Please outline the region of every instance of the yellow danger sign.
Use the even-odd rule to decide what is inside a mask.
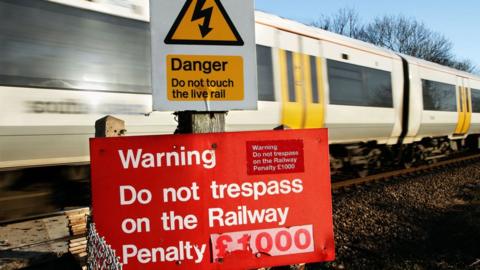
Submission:
[[[187,0],[184,6],[169,32],[165,39],[166,44],[202,45],[226,45],[243,46],[244,43],[240,35],[232,22],[225,9],[219,0]]]
[[[244,100],[244,65],[242,56],[209,56],[187,55],[167,55],[167,92],[168,100],[173,101],[239,101]]]

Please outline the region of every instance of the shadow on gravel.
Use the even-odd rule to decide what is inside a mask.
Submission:
[[[383,242],[390,243],[390,246],[385,246],[383,250],[358,243],[354,244],[359,250],[360,257],[365,258],[365,269],[412,269],[417,270],[426,269],[480,269],[480,263],[475,264],[480,257],[480,209],[478,206],[464,205],[452,207],[439,215],[439,212],[432,213],[432,219],[425,219],[414,227],[407,228],[406,231],[411,234],[405,235],[401,232],[397,234],[386,236],[392,239],[384,239]],[[378,258],[384,254],[389,254],[382,263],[378,264]],[[422,211],[417,214],[422,217],[428,216],[428,214]],[[369,265],[368,258],[371,258],[378,265],[372,264]],[[356,267],[349,269],[360,269]],[[373,238],[382,237],[378,236]]]
[[[379,214],[368,216],[368,211],[357,209],[357,213],[365,215],[362,222],[367,225],[361,228],[354,226],[352,231],[341,231],[342,236],[348,239],[337,239],[337,262],[342,266],[340,269],[355,270],[367,269],[418,270],[444,269],[467,270],[480,270],[480,199],[480,184],[479,189],[467,195],[459,194],[453,202],[437,207],[430,208],[420,204],[410,204],[402,200],[392,200],[384,193],[381,202],[374,199],[370,206],[370,210]],[[337,219],[335,226],[337,230],[343,226]],[[307,269],[327,269],[323,266],[315,266]],[[328,269],[339,269],[339,267],[329,267]]]
[[[25,270],[80,270],[82,269],[79,265],[71,255],[67,254],[56,260],[52,261],[32,267],[26,268],[23,269]]]
[[[417,270],[424,269],[480,269],[480,264],[473,265],[480,257],[480,210],[479,206],[464,205],[460,206],[456,206],[446,210],[443,214],[434,213],[432,218],[425,220],[425,224],[419,224],[419,229],[412,234],[424,233],[423,240],[415,239],[411,239],[402,242],[397,239],[392,239],[392,244],[389,250],[384,252],[388,254],[396,254],[388,264],[382,266],[381,269],[413,269]]]
[[[60,257],[53,253],[47,252],[25,251],[0,251],[0,269],[14,269],[37,270],[81,270],[81,268],[72,255],[66,254]],[[24,268],[20,268],[26,265],[24,264],[30,265],[34,264],[34,266]]]

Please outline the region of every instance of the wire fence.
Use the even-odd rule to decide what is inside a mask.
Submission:
[[[122,265],[119,261],[119,257],[116,256],[115,251],[111,247],[106,241],[105,238],[100,236],[96,230],[95,223],[89,223],[88,238],[87,252],[88,256],[87,263],[87,270],[122,270]]]

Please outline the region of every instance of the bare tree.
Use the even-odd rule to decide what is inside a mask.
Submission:
[[[444,65],[448,65],[453,57],[451,53],[452,49],[452,43],[442,35],[428,29],[424,24],[412,19],[401,16],[396,17],[390,16],[385,16],[380,18],[376,18],[372,23],[365,25],[358,38],[365,41],[402,53]]]
[[[479,71],[476,65],[474,65],[471,61],[467,59],[461,60],[457,60],[453,59],[451,65],[448,65],[459,70],[461,70],[472,73],[479,74]]]
[[[428,29],[425,24],[415,19],[402,16],[389,16],[377,17],[372,22],[365,24],[361,24],[358,13],[353,9],[344,9],[339,10],[336,14],[330,17],[321,17],[319,21],[312,23],[312,25],[323,29],[361,40],[390,49],[397,52],[416,57],[469,72],[477,72],[476,68],[474,64],[467,60],[458,61],[452,52],[453,46],[451,41],[441,34]]]
[[[328,16],[322,15],[318,21],[312,23],[313,26],[329,31],[333,32],[350,37],[356,38],[361,30],[361,24],[358,13],[354,9],[348,8],[343,8],[338,10],[336,14],[332,16]]]

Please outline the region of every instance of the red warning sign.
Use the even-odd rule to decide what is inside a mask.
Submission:
[[[92,196],[94,221],[98,231],[114,249],[125,269],[250,269],[307,262],[329,261],[335,259],[334,250],[327,131],[323,129],[311,130],[251,132],[187,135],[104,138],[91,139]]]

